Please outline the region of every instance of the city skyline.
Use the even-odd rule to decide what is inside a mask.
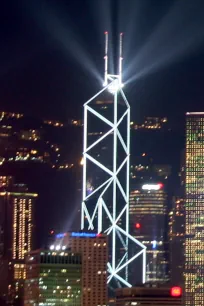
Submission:
[[[203,148],[204,122],[203,102],[204,90],[204,23],[203,19],[204,5],[203,0],[155,0],[153,4],[151,0],[34,0],[29,3],[25,0],[11,0],[0,13],[2,41],[0,78],[1,82],[0,101],[0,299],[12,305],[57,305],[66,302],[84,306],[111,305],[117,302],[117,287],[123,289],[119,292],[118,299],[127,299],[127,303],[135,303],[129,293],[142,291],[144,301],[151,292],[170,301],[176,298],[180,306],[202,306],[204,300],[203,263],[203,168],[204,152]],[[106,71],[103,76],[103,57]],[[74,274],[74,264],[78,273]],[[132,292],[124,287],[132,287]],[[74,286],[67,284],[71,280]]]

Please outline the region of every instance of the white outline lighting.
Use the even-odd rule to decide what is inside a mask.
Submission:
[[[122,76],[122,32],[120,35],[120,46],[119,71],[119,75],[112,75],[108,74],[108,33],[105,31],[105,61],[104,88],[84,104],[84,134],[83,157],[83,190],[81,210],[81,230],[95,230],[98,234],[102,232],[108,233],[111,244],[111,259],[108,265],[108,284],[113,278],[122,285],[130,287],[132,286],[128,279],[128,265],[139,256],[142,256],[143,261],[142,268],[142,282],[145,283],[146,277],[146,246],[141,243],[129,234],[129,174],[130,152],[130,106],[123,91]],[[110,135],[113,134],[113,146],[112,159],[113,165],[110,170],[107,165],[96,160],[92,153],[91,149]],[[108,120],[100,111],[93,108],[91,102],[106,90],[111,91],[114,96],[114,102],[113,107],[114,117],[112,121]],[[87,192],[88,171],[87,162],[90,162],[103,171],[110,177],[90,193]],[[88,144],[88,115],[94,116],[98,121],[105,123],[109,130],[104,134],[90,144]],[[128,245],[131,240],[137,247],[139,246],[140,250],[135,250],[134,256],[129,258]],[[123,112],[119,117],[118,110],[118,96],[119,92],[124,106]],[[108,190],[113,196],[111,208],[106,202],[105,194]],[[119,165],[117,157],[119,145],[124,153],[124,158]],[[125,121],[126,131],[126,135],[122,136],[120,132],[120,123]],[[116,244],[119,240],[124,251],[120,258]],[[95,208],[92,213],[89,208],[89,199],[95,200]],[[125,185],[123,187],[119,177],[123,169],[125,175]],[[104,228],[103,219],[108,219],[110,225],[108,228]],[[117,203],[117,194],[120,194],[121,203]],[[122,217],[126,220],[123,224],[119,223]],[[94,228],[94,220],[97,220],[97,224]],[[85,227],[85,219],[89,223]],[[95,198],[97,192],[100,194]]]

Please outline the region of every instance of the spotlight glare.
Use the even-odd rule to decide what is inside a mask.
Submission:
[[[121,82],[117,79],[115,80],[111,83],[110,84],[109,88],[108,86],[108,91],[113,94],[114,94],[120,90],[120,87],[121,89],[124,85],[120,83]]]
[[[60,245],[57,245],[56,248],[56,250],[60,250]]]
[[[54,245],[51,245],[50,248],[50,250],[54,250]]]

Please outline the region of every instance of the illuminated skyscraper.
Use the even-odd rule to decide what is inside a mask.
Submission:
[[[81,306],[81,255],[76,253],[72,253],[65,250],[61,251],[39,250],[30,252],[26,258],[26,275],[24,301],[24,306],[35,306],[39,305],[44,306]]]
[[[8,271],[12,267],[8,266],[9,261],[8,257],[9,253],[9,248],[11,248],[10,241],[11,243],[11,236],[9,232],[11,233],[11,221],[10,217],[12,212],[10,208],[7,204],[7,196],[6,190],[12,186],[13,178],[10,176],[0,176],[0,298],[6,299],[7,295],[8,283],[9,276]]]
[[[147,266],[146,282],[151,283],[161,284],[168,281],[168,263],[168,245],[166,237],[167,219],[167,195],[163,184],[159,183],[153,184],[154,183],[138,184],[137,188],[131,191],[130,196],[130,234],[140,241],[146,246],[147,258],[146,262]],[[139,280],[135,280],[136,283]]]
[[[186,145],[185,186],[186,196],[185,211],[186,215],[185,220],[185,271],[184,275],[185,281],[185,306],[199,306],[204,305],[204,112],[200,113],[187,113],[186,122]]]
[[[142,257],[142,272],[139,276],[144,284],[146,272],[145,269],[146,251],[146,247],[141,243],[129,234],[129,173],[130,151],[130,106],[123,91],[122,74],[122,43],[123,33],[120,33],[119,46],[119,59],[118,74],[108,74],[108,32],[105,32],[105,54],[104,58],[105,62],[104,88],[95,95],[84,104],[84,134],[83,157],[84,162],[83,167],[83,186],[81,212],[81,230],[95,230],[98,234],[104,232],[109,236],[109,248],[110,254],[109,261],[107,265],[108,274],[108,282],[110,288],[119,287],[123,285],[131,287],[132,285],[128,280],[129,273],[128,272],[129,265],[138,257]],[[113,99],[111,116],[103,116],[103,113],[97,111],[95,101],[99,99],[104,95]],[[90,139],[90,128],[94,122],[104,126],[104,133],[95,141]],[[90,171],[90,165],[94,166],[97,170],[91,173],[97,173],[99,178],[98,185],[93,188],[93,183],[89,181]],[[105,151],[102,154],[98,153],[98,144],[110,149]],[[134,244],[135,248],[134,253],[131,257],[129,251],[130,244]],[[110,146],[106,146],[106,141],[109,139]]]
[[[3,241],[2,258],[2,264],[1,268],[3,273],[0,276],[0,283],[3,274],[8,276],[2,278],[5,284],[6,282],[9,289],[9,296],[12,298],[17,298],[21,295],[23,287],[23,281],[25,278],[25,266],[24,261],[26,253],[31,252],[33,245],[33,213],[34,203],[38,195],[35,193],[29,193],[25,187],[25,185],[21,186],[15,186],[16,191],[4,191],[0,192],[0,205],[3,212],[3,227],[1,240]]]
[[[12,259],[19,260],[23,260],[26,253],[32,251],[33,237],[33,208],[35,199],[38,195],[36,193],[20,192],[12,192],[8,193],[9,201],[11,201],[13,209],[13,218],[12,222],[13,226],[12,241]]]

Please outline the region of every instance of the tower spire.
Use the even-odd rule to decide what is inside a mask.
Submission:
[[[123,49],[123,33],[120,33],[119,36],[119,51],[118,70],[117,68],[118,73],[116,74],[109,74],[108,71],[108,33],[107,31],[103,34],[105,34],[105,54],[104,59],[105,63],[104,76],[104,81],[103,86],[107,86],[109,82],[115,81],[114,82],[109,88],[109,91],[112,93],[116,92],[118,89],[123,87],[122,80],[122,65],[123,55],[122,57]]]
[[[123,42],[123,33],[120,33],[119,40],[119,84],[122,85],[122,61],[123,59],[122,55],[123,49],[123,44],[122,46]]]
[[[105,57],[104,55],[105,64],[104,79],[104,86],[106,86],[108,82],[108,33],[107,31],[103,34],[105,34]]]

